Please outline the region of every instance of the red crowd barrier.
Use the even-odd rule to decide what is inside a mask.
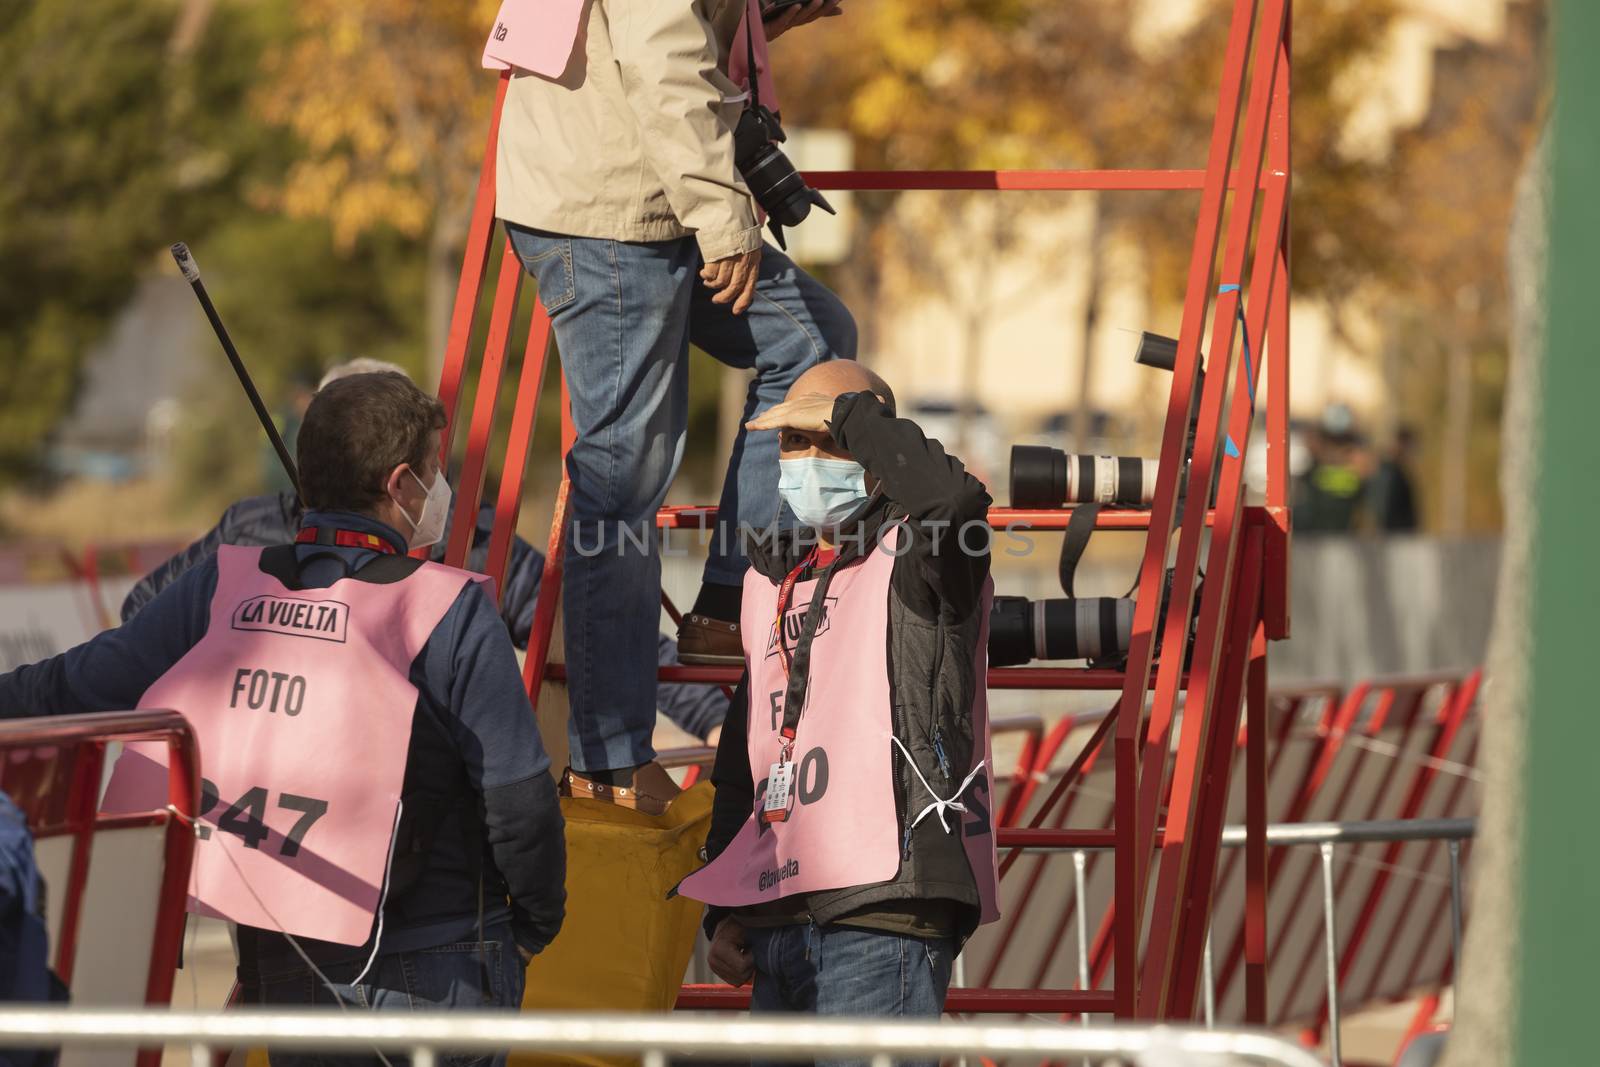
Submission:
[[[169,1004],[180,953],[195,837],[190,827],[198,809],[199,761],[194,737],[184,717],[172,711],[152,710],[0,721],[0,784],[24,812],[36,843],[51,902],[52,966],[79,1004],[126,1003],[130,997],[154,1006]],[[144,813],[110,816],[99,814],[99,800],[109,744],[141,741],[165,742],[170,760],[168,807]],[[148,963],[135,989],[117,976],[138,961],[123,957],[118,946],[92,943],[83,933],[90,924],[127,933],[137,926],[139,917],[128,910],[146,887],[141,871],[131,869],[126,849],[108,847],[121,834],[152,828],[161,830],[160,866],[149,933]],[[139,1053],[139,1067],[152,1067],[161,1060],[159,1049]],[[67,845],[58,870],[52,870],[56,842]],[[106,853],[104,872],[96,863],[101,852]],[[90,915],[92,899],[103,914]]]

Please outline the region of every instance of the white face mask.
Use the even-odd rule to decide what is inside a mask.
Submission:
[[[780,495],[803,525],[820,530],[831,530],[855,513],[868,498],[864,467],[855,461],[814,457],[780,460]]]
[[[413,526],[413,531],[407,542],[409,548],[413,550],[432,546],[442,539],[452,500],[452,491],[442,471],[438,473],[432,486],[425,486],[414,471],[407,469],[412,478],[425,489],[426,495],[420,515],[414,520],[402,505],[400,511]]]

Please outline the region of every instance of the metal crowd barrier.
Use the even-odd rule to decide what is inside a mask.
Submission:
[[[752,1057],[865,1057],[876,1067],[888,1067],[899,1057],[933,1058],[1022,1056],[1140,1064],[1149,1067],[1220,1067],[1230,1064],[1324,1067],[1306,1049],[1269,1032],[1161,1026],[1077,1028],[1035,1023],[912,1022],[791,1018],[768,1020],[672,1015],[524,1014],[476,1012],[314,1012],[272,1013],[244,1010],[205,1014],[51,1008],[0,1009],[0,1046],[83,1047],[178,1046],[190,1049],[194,1067],[210,1067],[213,1048],[259,1047],[330,1052],[391,1052],[410,1055],[413,1067],[436,1067],[439,1052],[586,1053],[639,1055],[644,1067],[665,1067],[675,1057],[692,1055],[696,1060],[747,1061]]]
[[[1339,845],[1431,841],[1445,841],[1449,851],[1452,962],[1459,974],[1463,924],[1463,900],[1460,857],[1461,843],[1475,837],[1476,819],[1470,818],[1419,819],[1271,824],[1265,829],[1268,847],[1318,846],[1321,860],[1329,1034],[1332,1067],[1341,1067],[1340,969],[1335,904],[1334,875],[1335,846]],[[1202,966],[1206,1026],[1214,1025],[1215,988],[1209,936]],[[1071,851],[1080,880],[1088,852],[1110,850],[1111,844],[1071,847],[1040,842],[1024,846],[1030,851]],[[1228,826],[1222,833],[1222,848],[1242,848],[1246,842],[1246,829],[1242,826]],[[1089,947],[1085,926],[1079,922],[1077,947],[1080,974],[1087,976]]]

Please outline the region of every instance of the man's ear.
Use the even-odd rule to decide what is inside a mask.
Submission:
[[[403,463],[393,468],[385,481],[384,486],[386,494],[391,501],[400,501],[405,499],[409,494],[406,487],[413,481],[407,472],[411,470],[409,463]]]

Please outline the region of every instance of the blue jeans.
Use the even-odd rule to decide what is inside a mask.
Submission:
[[[955,950],[950,939],[923,939],[845,926],[816,926],[809,924],[747,929],[746,936],[755,966],[751,1013],[784,1013],[881,1018],[940,1018],[950,980]],[[853,1067],[869,1062],[862,1060],[816,1060],[817,1067]],[[901,1067],[921,1067],[920,1061],[900,1061]],[[937,1067],[937,1061],[927,1061],[927,1067]]]
[[[563,603],[569,698],[571,766],[582,772],[639,766],[655,758],[650,739],[656,712],[656,660],[661,566],[653,520],[684,455],[688,402],[688,350],[691,342],[727,366],[754,370],[719,505],[724,527],[713,537],[705,581],[737,587],[747,566],[738,545],[737,523],[765,530],[779,514],[777,434],[746,435],[742,423],[780,401],[800,373],[821,361],[855,357],[855,323],[838,298],[772,246],[764,247],[755,302],[741,317],[713,302],[698,277],[703,262],[693,238],[647,243],[569,237],[508,225],[514,249],[535,279],[557,339],[577,437],[566,463],[570,489]]]
[[[380,955],[360,985],[326,985],[302,964],[265,969],[256,977],[261,1005],[282,1009],[343,1005],[346,1010],[406,1011],[443,1009],[516,1011],[521,1007],[526,969],[507,926],[490,927],[483,942],[469,941],[420,950]],[[269,1050],[271,1067],[382,1067],[377,1052],[343,1056]],[[440,1067],[497,1067],[505,1063],[506,1055],[462,1054],[440,1049]],[[410,1064],[409,1055],[384,1053],[394,1067]]]

